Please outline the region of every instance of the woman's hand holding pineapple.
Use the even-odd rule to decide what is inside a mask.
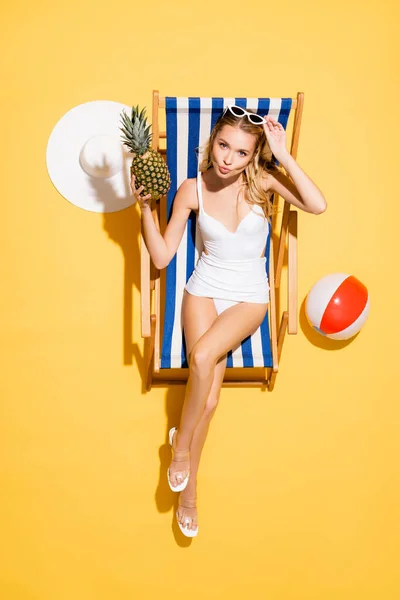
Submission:
[[[171,180],[168,168],[160,152],[151,148],[151,142],[152,134],[150,133],[151,125],[147,124],[145,107],[140,111],[138,106],[132,107],[131,116],[126,113],[124,109],[121,113],[121,127],[123,144],[127,147],[132,154],[133,159],[131,166],[131,186],[132,192],[139,203],[141,210],[151,209],[150,198],[158,202],[162,196],[166,195],[170,187]],[[144,196],[139,196],[143,190],[150,193]],[[135,179],[139,188],[135,189]]]
[[[151,194],[147,194],[146,196],[142,196],[140,195],[144,188],[143,184],[142,186],[140,186],[137,190],[135,187],[135,176],[133,173],[131,176],[131,188],[132,192],[139,204],[141,210],[149,208],[151,211],[151,207],[149,203],[149,202],[151,198]]]

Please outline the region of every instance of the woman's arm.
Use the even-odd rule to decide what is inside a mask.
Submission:
[[[290,154],[286,148],[286,133],[281,124],[276,121],[271,117],[267,116],[264,128],[265,133],[272,152],[276,158],[285,169],[290,178],[281,172],[269,174],[267,179],[266,188],[276,192],[288,202],[305,211],[314,214],[320,214],[325,211],[327,207],[327,203],[321,191],[300,167],[296,161]]]
[[[274,174],[268,174],[266,189],[274,191],[291,204],[307,212],[317,215],[325,211],[327,207],[327,203],[321,191],[306,174],[300,167],[293,157],[286,151],[286,153],[281,152],[276,158],[289,174],[290,178],[280,171]]]
[[[191,210],[197,208],[193,205],[193,194],[194,186],[192,180],[185,180],[179,188],[174,199],[172,216],[171,216],[163,237],[158,230],[151,213],[151,208],[145,199],[149,199],[150,195],[144,197],[140,197],[140,189],[134,192],[139,201],[142,217],[144,241],[154,265],[158,269],[163,269],[169,264],[176,252],[183,235]]]

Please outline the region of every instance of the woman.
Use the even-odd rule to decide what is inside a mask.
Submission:
[[[270,197],[274,191],[299,209],[316,215],[325,211],[327,204],[321,191],[302,170],[286,149],[286,133],[282,126],[270,116],[263,117],[236,106],[226,108],[216,123],[204,148],[203,158],[197,178],[184,180],[175,196],[172,215],[163,237],[158,231],[153,220],[149,204],[150,194],[142,197],[143,185],[136,191],[133,176],[131,186],[141,208],[145,242],[156,269],[165,268],[174,256],[181,240],[191,211],[197,212],[204,250],[185,288],[182,306],[182,319],[189,362],[189,375],[179,429],[171,429],[169,437],[172,450],[172,460],[167,474],[171,489],[180,493],[177,518],[181,531],[190,538],[198,533],[198,518],[196,505],[198,468],[209,425],[217,406],[225,370],[227,353],[258,328],[265,316],[269,300],[269,289],[264,256],[272,211]],[[272,153],[290,177],[272,161]]]

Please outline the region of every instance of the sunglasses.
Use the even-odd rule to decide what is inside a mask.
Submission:
[[[266,122],[265,118],[255,113],[251,113],[247,111],[241,107],[236,105],[227,105],[223,113],[223,116],[228,109],[235,117],[240,118],[246,116],[250,122],[256,125],[261,125]]]

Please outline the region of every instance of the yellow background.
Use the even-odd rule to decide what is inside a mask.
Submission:
[[[17,0],[2,10],[1,179],[1,526],[0,597],[5,600],[113,600],[160,598],[269,598],[273,600],[399,599],[399,498],[398,233],[398,16],[395,1],[246,3],[204,1],[190,6],[185,0],[145,3],[58,2]],[[175,500],[165,481],[170,455],[166,442],[168,428],[177,422],[183,399],[183,387],[142,391],[143,362],[139,322],[138,208],[105,216],[78,209],[58,194],[47,174],[45,156],[48,138],[57,121],[72,107],[95,99],[150,106],[153,87],[162,95],[291,96],[302,90],[306,96],[297,161],[324,192],[329,208],[322,216],[299,213],[299,299],[301,305],[313,283],[328,272],[349,272],[368,285],[372,312],[363,330],[350,344],[327,344],[307,327],[301,306],[299,334],[286,338],[276,388],[271,394],[255,389],[224,389],[203,455],[199,479],[199,537],[189,543],[173,525]]]

